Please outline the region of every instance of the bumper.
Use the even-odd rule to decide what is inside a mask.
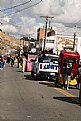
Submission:
[[[57,77],[58,75],[58,73],[52,72],[43,72],[41,71],[39,72],[40,76],[53,77]]]

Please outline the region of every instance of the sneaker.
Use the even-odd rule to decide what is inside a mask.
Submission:
[[[68,86],[66,89],[67,90],[69,90]]]

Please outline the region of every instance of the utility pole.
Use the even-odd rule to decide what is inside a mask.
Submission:
[[[73,46],[73,50],[75,50],[75,46],[76,36],[76,25],[73,27],[75,27],[74,38]]]
[[[23,34],[23,46],[24,48],[25,39]]]
[[[28,52],[30,49],[30,34],[28,34]]]
[[[74,38],[73,47],[73,51],[75,48],[75,44],[76,36],[76,32],[74,32]]]
[[[51,19],[55,17],[45,16],[40,16],[41,18],[45,18],[45,30],[44,43],[43,52],[45,52],[46,41],[47,31],[47,27],[48,19],[51,18]]]

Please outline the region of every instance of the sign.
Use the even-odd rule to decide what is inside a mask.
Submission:
[[[49,69],[58,70],[58,65],[49,64],[45,64],[44,67],[44,69]]]

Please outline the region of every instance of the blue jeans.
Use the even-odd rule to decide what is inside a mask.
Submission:
[[[3,63],[4,62],[0,61],[0,68],[3,68]]]

